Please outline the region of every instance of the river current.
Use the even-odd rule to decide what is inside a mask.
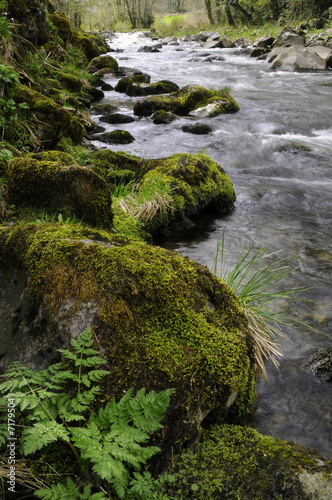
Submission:
[[[132,144],[108,147],[148,158],[161,158],[177,153],[196,153],[204,151],[225,169],[232,181],[237,197],[234,210],[224,218],[210,213],[196,218],[194,227],[172,237],[161,245],[212,268],[218,243],[223,231],[233,257],[239,255],[244,245],[251,245],[257,250],[262,247],[269,247],[270,252],[280,251],[281,258],[294,258],[294,272],[286,279],[285,287],[307,287],[300,296],[311,301],[292,303],[294,316],[332,337],[332,71],[313,73],[270,72],[267,62],[251,58],[239,49],[205,49],[195,42],[182,42],[178,45],[166,45],[157,53],[138,52],[139,47],[156,43],[137,33],[115,35],[109,43],[112,48],[122,51],[113,54],[120,66],[140,69],[151,76],[151,83],[165,79],[173,81],[181,87],[190,84],[202,85],[207,88],[220,88],[230,86],[232,95],[240,106],[240,112],[201,120],[213,127],[213,133],[198,136],[183,132],[180,126],[193,121],[189,118],[182,118],[167,125],[155,125],[147,117],[129,124],[113,126],[101,123],[108,130],[119,128],[130,131],[136,140]],[[259,402],[252,417],[244,422],[263,433],[309,446],[332,459],[332,384],[318,378],[310,372],[306,362],[315,349],[313,341],[324,347],[332,344],[331,339],[317,333],[309,333],[309,341],[291,331],[284,330],[289,340],[283,342],[284,348],[279,370],[267,361],[268,384],[262,377],[257,386]],[[109,90],[103,100],[119,107],[119,112],[132,115],[132,108],[137,99]],[[119,79],[110,76],[104,79],[114,86]],[[94,141],[97,147],[107,147],[102,142]],[[274,307],[286,307],[282,302]],[[304,328],[298,328],[301,334],[305,334]]]

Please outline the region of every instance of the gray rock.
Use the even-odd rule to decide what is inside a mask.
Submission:
[[[187,124],[182,126],[182,131],[198,135],[205,135],[212,132],[213,130],[210,126],[204,123],[200,123],[198,122],[194,124]]]
[[[275,48],[271,53],[269,61],[271,70],[293,71],[314,70],[325,70],[327,67],[326,61],[315,52],[309,48],[306,48],[299,45],[295,46]]]

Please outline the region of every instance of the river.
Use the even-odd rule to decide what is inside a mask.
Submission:
[[[190,122],[190,118],[182,118],[167,125],[155,125],[147,117],[129,124],[114,126],[102,124],[108,130],[119,128],[127,130],[137,139],[131,145],[110,148],[125,151],[147,158],[165,157],[177,153],[196,153],[204,151],[224,168],[232,180],[237,198],[234,210],[224,218],[210,213],[196,218],[194,227],[165,241],[162,245],[211,268],[215,257],[218,240],[224,230],[226,240],[231,246],[233,256],[239,255],[244,245],[253,245],[254,249],[269,247],[270,251],[280,251],[283,258],[294,258],[294,271],[286,281],[285,287],[308,287],[300,296],[311,301],[292,304],[294,317],[332,336],[332,99],[332,72],[304,73],[270,72],[266,61],[261,61],[244,54],[238,49],[205,49],[195,42],[182,42],[178,45],[166,45],[157,53],[138,52],[139,47],[155,43],[137,33],[116,34],[109,43],[112,48],[122,50],[113,54],[120,66],[140,69],[151,76],[151,83],[167,78],[182,87],[189,84],[201,85],[207,88],[221,88],[227,85],[240,107],[240,112],[203,120],[215,129],[208,135],[193,135],[181,131],[182,124]],[[262,378],[257,385],[259,403],[252,417],[244,422],[265,434],[307,445],[327,457],[332,458],[332,384],[317,378],[305,364],[314,350],[313,341],[324,347],[332,344],[331,340],[323,335],[309,333],[309,341],[291,331],[284,330],[290,341],[284,341],[284,352],[278,371],[271,363],[267,362],[268,384]],[[118,105],[120,113],[131,114],[136,99],[108,90],[103,101]],[[104,79],[114,86],[119,79],[110,76]],[[106,147],[102,142],[93,141],[97,147]],[[274,307],[283,307],[282,302]]]

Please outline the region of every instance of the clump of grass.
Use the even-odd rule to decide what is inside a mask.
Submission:
[[[231,89],[232,88],[228,85],[226,85],[226,86],[218,88],[212,87],[210,90],[214,92],[216,96],[224,98],[226,98],[230,97]]]
[[[136,184],[132,181],[126,184],[122,183],[116,186],[115,192],[113,196],[113,206],[118,207],[139,221],[146,222],[152,220],[158,213],[165,213],[169,210],[172,210],[172,206],[173,198],[172,193],[173,189],[167,182],[156,175],[149,175],[143,182]]]
[[[224,233],[218,242],[216,255],[212,271],[221,278],[237,295],[244,308],[248,320],[249,332],[254,345],[258,377],[262,372],[267,382],[267,375],[264,361],[270,357],[275,366],[279,367],[278,357],[283,356],[279,339],[286,338],[282,328],[287,328],[298,334],[318,347],[323,349],[305,335],[303,331],[321,333],[306,323],[293,317],[288,309],[275,312],[271,310],[271,303],[277,299],[285,301],[294,300],[306,301],[307,300],[297,296],[298,293],[306,291],[306,288],[299,287],[280,289],[279,283],[296,269],[292,264],[296,257],[288,259],[280,259],[279,252],[269,252],[269,248],[254,249],[253,245],[245,245],[235,263],[228,264],[230,257],[230,244],[226,246]]]

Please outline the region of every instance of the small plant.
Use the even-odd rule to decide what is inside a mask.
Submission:
[[[244,308],[248,320],[249,332],[254,345],[256,359],[258,366],[258,376],[262,371],[266,382],[267,377],[264,360],[270,357],[274,365],[278,368],[279,364],[278,359],[282,354],[277,338],[286,338],[281,328],[286,327],[307,339],[305,335],[301,333],[301,329],[318,332],[314,328],[290,315],[288,310],[273,312],[270,307],[272,301],[279,299],[305,301],[295,295],[308,289],[302,288],[293,288],[277,290],[276,285],[295,270],[291,265],[295,258],[281,260],[278,252],[269,252],[265,247],[255,251],[253,247],[245,245],[235,263],[227,264],[230,253],[230,245],[226,246],[224,233],[218,242],[216,255],[212,271],[219,276],[237,295]]]
[[[151,220],[159,213],[165,213],[169,210],[172,210],[172,206],[173,198],[172,193],[174,189],[169,184],[166,180],[162,179],[156,175],[149,175],[139,185],[132,182],[128,184],[121,184],[117,186],[113,202],[115,206],[117,206],[138,220],[146,222]]]
[[[7,7],[7,1],[3,0],[1,0],[0,3],[0,38],[3,38],[7,40],[10,36],[11,35],[10,26],[10,21],[5,17],[6,13],[5,11]]]
[[[21,452],[25,457],[36,452],[44,447],[59,440],[67,444],[72,454],[76,457],[82,476],[75,481],[68,476],[65,484],[61,482],[35,492],[36,496],[47,500],[72,499],[89,499],[100,500],[109,498],[130,499],[167,499],[157,493],[161,483],[153,478],[147,471],[141,472],[142,466],[155,454],[160,451],[158,447],[148,445],[150,433],[162,428],[161,422],[173,392],[171,388],[158,394],[151,390],[147,395],[144,388],[138,391],[134,397],[134,388],[129,389],[118,403],[113,399],[96,413],[93,409],[96,398],[101,392],[98,382],[111,373],[104,369],[105,361],[92,346],[93,342],[91,329],[87,328],[76,340],[72,339],[72,349],[60,350],[67,368],[61,363],[54,364],[43,370],[36,371],[13,362],[3,377],[5,381],[0,385],[0,389],[3,395],[0,401],[1,406],[6,408],[9,400],[14,401],[18,411],[29,425],[24,426],[19,439]],[[5,443],[8,436],[8,421],[0,427],[0,442]]]

